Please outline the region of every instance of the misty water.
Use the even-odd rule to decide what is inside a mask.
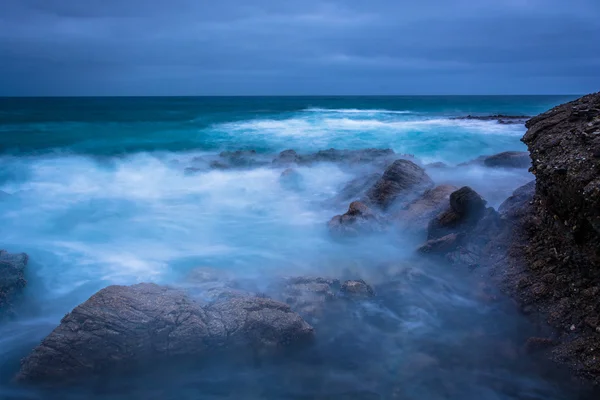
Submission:
[[[334,241],[325,226],[331,217],[346,211],[348,203],[332,201],[346,182],[382,167],[323,162],[296,168],[303,180],[296,188],[284,186],[279,176],[285,168],[268,165],[220,170],[208,165],[222,150],[255,149],[257,159],[269,161],[280,151],[290,148],[302,154],[333,147],[340,149],[391,148],[398,154],[411,154],[421,163],[445,162],[450,168],[425,168],[435,183],[472,187],[496,208],[515,190],[534,178],[524,169],[490,169],[477,164],[455,167],[480,156],[508,150],[527,150],[519,140],[525,131],[524,125],[452,118],[469,114],[535,114],[565,99],[553,97],[427,98],[114,99],[0,100],[0,190],[6,193],[0,201],[2,249],[28,253],[27,284],[14,317],[0,325],[0,398],[197,399],[237,398],[258,399],[465,399],[469,400],[550,399],[578,399],[583,392],[555,365],[524,352],[526,338],[539,334],[512,302],[487,284],[486,272],[457,269],[414,253],[426,237],[408,233],[400,227],[384,235]],[[190,363],[142,368],[78,387],[51,389],[20,386],[11,382],[23,357],[57,326],[64,314],[106,285],[150,282],[190,288],[189,276],[196,268],[208,268],[234,278],[256,292],[267,293],[272,282],[284,276],[317,276],[364,280],[373,286],[377,296],[314,323],[317,340],[313,346],[282,358],[251,363],[221,357]]]

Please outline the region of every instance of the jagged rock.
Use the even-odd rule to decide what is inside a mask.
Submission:
[[[374,290],[365,281],[361,280],[348,280],[343,283],[341,287],[341,292],[347,296],[353,298],[368,298],[374,296]]]
[[[11,254],[4,250],[0,250],[0,314],[11,311],[11,303],[15,296],[26,286],[25,274],[25,268],[28,262],[28,257],[25,253]]]
[[[424,194],[419,198],[410,203],[406,207],[395,214],[394,218],[398,221],[410,231],[419,232],[426,230],[430,220],[446,208],[449,203],[450,195],[458,189],[451,185],[441,185],[432,189],[426,190]]]
[[[285,166],[293,164],[296,164],[300,162],[300,158],[296,152],[296,151],[290,149],[280,152],[279,155],[271,162],[275,165],[281,166]]]
[[[23,361],[17,379],[23,381],[42,381],[60,383],[83,376],[102,374],[114,368],[126,368],[130,365],[154,362],[180,357],[202,357],[210,352],[219,351],[262,353],[305,342],[313,338],[313,328],[286,305],[273,300],[255,297],[240,297],[202,307],[181,291],[152,284],[139,284],[131,286],[110,286],[98,292],[63,318],[59,326],[42,341]]]
[[[329,230],[333,235],[340,236],[357,236],[361,234],[381,232],[385,230],[385,225],[381,218],[376,214],[367,206],[363,203],[357,201],[350,203],[348,211],[344,214],[335,216],[329,221],[328,226]]]
[[[416,193],[433,187],[433,182],[423,169],[411,161],[403,159],[399,159],[387,168],[382,176],[368,191],[366,197],[372,203],[383,209],[390,207],[397,199],[400,203],[410,201]]]
[[[531,160],[529,155],[527,152],[513,151],[507,151],[494,155],[486,157],[483,161],[484,165],[488,167],[516,168],[529,168],[531,165]]]

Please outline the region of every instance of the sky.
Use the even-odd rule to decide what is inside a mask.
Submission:
[[[600,90],[600,0],[301,0],[0,0],[0,96],[137,95],[290,95],[499,94],[581,94]]]

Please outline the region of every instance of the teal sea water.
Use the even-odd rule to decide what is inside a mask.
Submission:
[[[1,248],[30,254],[26,287],[18,316],[0,326],[0,398],[52,398],[48,392],[16,386],[10,382],[22,357],[56,326],[64,314],[106,285],[148,282],[185,286],[186,277],[196,266],[225,270],[265,287],[276,275],[353,275],[377,285],[386,283],[380,269],[411,267],[429,278],[406,287],[401,302],[382,300],[364,312],[370,316],[363,321],[356,315],[361,345],[352,340],[342,346],[330,336],[320,338],[326,360],[305,370],[298,366],[241,370],[226,367],[171,375],[162,379],[129,379],[128,384],[58,393],[57,398],[141,399],[152,398],[365,398],[498,400],[521,399],[575,399],[580,395],[535,360],[513,355],[533,329],[516,311],[477,300],[469,283],[473,276],[416,258],[413,250],[424,238],[400,232],[350,243],[331,240],[325,223],[348,206],[329,202],[349,180],[368,170],[350,169],[331,162],[299,167],[303,187],[291,191],[280,183],[281,168],[269,166],[223,170],[206,168],[191,174],[184,170],[198,160],[229,150],[253,150],[266,159],[288,148],[303,154],[325,149],[391,148],[398,154],[413,154],[423,165],[438,161],[451,165],[446,169],[426,168],[436,184],[470,185],[496,207],[516,188],[534,178],[525,170],[486,169],[476,164],[455,168],[451,166],[483,156],[509,150],[527,150],[520,140],[525,131],[524,125],[454,118],[469,115],[536,115],[575,96],[433,96],[415,97],[19,98],[0,98],[0,180]],[[367,361],[358,366],[343,362],[351,353],[380,367],[375,376]],[[428,364],[418,376],[409,374],[414,364]],[[384,330],[368,321],[390,318]]]

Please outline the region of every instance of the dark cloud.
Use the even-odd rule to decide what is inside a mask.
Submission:
[[[302,2],[274,0],[221,0],[217,2],[190,0],[0,0],[0,95],[44,95],[271,94],[520,93],[582,93],[600,89],[600,3],[596,0],[507,0],[503,2],[488,0],[424,0],[409,3],[392,0],[306,0]]]

